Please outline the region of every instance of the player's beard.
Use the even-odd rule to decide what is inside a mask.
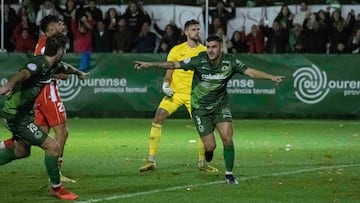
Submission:
[[[199,43],[201,40],[199,35],[196,35],[192,37],[189,37],[189,39],[197,43]]]

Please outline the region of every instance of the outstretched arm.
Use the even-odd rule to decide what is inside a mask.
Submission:
[[[252,78],[261,79],[271,80],[272,81],[276,83],[276,84],[280,83],[285,76],[275,76],[262,71],[251,68],[247,68],[244,74]]]
[[[23,69],[12,77],[4,86],[0,87],[0,93],[1,95],[5,95],[9,94],[14,87],[18,84],[19,84],[28,79],[31,75],[31,74],[28,70],[24,69]]]
[[[175,61],[167,62],[150,62],[138,61],[134,61],[135,65],[134,64],[134,69],[140,70],[141,69],[152,67],[159,67],[165,69],[176,69],[180,68],[180,63]]]
[[[65,73],[68,74],[72,74],[77,75],[79,79],[85,79],[86,75],[90,74],[89,73],[85,73],[76,68],[72,65],[62,61],[61,64],[62,62],[62,64],[65,68]]]

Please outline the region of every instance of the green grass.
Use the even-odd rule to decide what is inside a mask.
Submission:
[[[217,146],[212,164],[220,169],[219,176],[200,173],[197,168],[197,144],[190,140],[197,140],[198,136],[190,120],[169,119],[165,123],[157,157],[158,170],[139,174],[138,169],[147,158],[148,146],[148,134],[150,129],[151,119],[69,119],[70,134],[65,152],[63,174],[76,179],[77,183],[67,183],[66,186],[79,195],[79,201],[88,202],[92,199],[101,202],[180,202],[209,202],[213,203],[234,202],[360,202],[360,123],[355,121],[313,120],[234,120],[234,135],[236,158],[234,173],[241,182],[236,186],[230,186],[223,183],[224,162],[222,156],[221,140],[217,137]],[[33,148],[31,157],[19,160],[0,167],[0,202],[61,202],[48,195],[48,181],[43,163],[43,152],[37,148]],[[10,134],[3,126],[0,130],[0,139],[4,139]]]

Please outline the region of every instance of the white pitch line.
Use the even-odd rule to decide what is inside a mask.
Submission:
[[[155,194],[156,193],[165,192],[184,189],[197,187],[209,185],[220,184],[225,184],[224,180],[220,181],[215,181],[206,183],[178,186],[173,187],[169,188],[159,189],[141,192],[131,193],[119,195],[110,196],[110,197],[96,199],[92,199],[81,201],[76,201],[76,203],[89,203],[106,201],[119,199],[128,198],[145,195]],[[360,166],[360,164],[351,164],[347,165],[326,166],[314,168],[304,169],[294,171],[284,172],[275,173],[256,176],[242,177],[237,179],[241,182],[242,181],[261,178],[262,177],[274,177],[281,176],[298,174],[311,172],[325,170],[329,169],[344,168],[355,167]]]

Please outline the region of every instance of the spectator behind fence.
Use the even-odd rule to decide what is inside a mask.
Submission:
[[[314,15],[316,15],[315,20],[313,18],[310,22],[309,18],[306,18],[303,25],[303,29],[306,33],[308,40],[308,48],[307,53],[321,53],[325,54],[327,50],[327,45],[329,41],[329,31],[331,28],[331,26],[329,18],[329,14],[323,10],[320,10],[319,12]]]
[[[229,11],[225,8],[225,4],[222,0],[218,0],[216,6],[216,8],[212,9],[209,10],[209,15],[211,18],[210,24],[214,23],[212,22],[215,18],[219,18],[225,34],[227,33],[227,27],[228,21],[235,18],[236,16],[236,10],[235,3],[232,1],[229,3],[231,8],[230,7],[231,11]],[[205,2],[204,4],[203,2],[202,7],[204,22],[205,24]],[[216,32],[215,30],[214,34]]]
[[[358,27],[355,31],[350,37],[348,43],[348,48],[351,54],[352,53],[360,53],[360,27]]]
[[[151,20],[150,16],[146,14],[140,5],[134,0],[130,0],[128,3],[128,7],[127,7],[125,12],[124,15],[123,15],[126,20],[127,24],[132,32],[133,41],[139,34],[142,26],[144,22],[148,22],[149,26],[151,24]]]
[[[64,24],[69,27],[71,27],[71,20],[72,18],[71,13],[75,10],[77,5],[76,4],[75,0],[67,0],[65,3],[65,8],[61,10],[60,9],[61,14],[63,17]]]
[[[137,36],[133,42],[133,52],[140,53],[153,53],[155,49],[156,45],[156,34],[150,31],[150,24],[147,22],[143,22],[140,33]]]
[[[117,25],[114,32],[113,33],[112,39],[113,43],[113,52],[118,53],[131,52],[132,46],[132,33],[128,26],[127,25],[125,18],[120,16],[117,20]]]
[[[177,44],[179,36],[181,31],[180,30],[174,23],[170,23],[166,25],[164,30],[161,29],[157,24],[155,20],[153,20],[153,26],[155,31],[161,36],[160,43],[159,48],[161,47],[160,45],[163,45],[162,50],[164,52],[168,52],[173,47]],[[166,43],[166,50],[165,48],[164,50],[165,47],[164,47]]]
[[[247,53],[248,51],[247,43],[246,42],[245,29],[244,27],[242,31],[234,31],[232,36],[230,40],[229,49],[229,53]]]
[[[276,21],[273,22],[272,27],[264,26],[263,22],[263,18],[261,21],[260,19],[260,28],[262,32],[267,37],[266,48],[266,52],[269,53],[284,53],[286,52],[286,48],[288,45],[288,40],[289,36],[288,35],[288,31],[280,27],[280,23]]]
[[[282,29],[290,30],[293,26],[292,23],[294,16],[294,15],[290,10],[287,4],[283,4],[279,12],[275,18],[274,21],[278,21],[279,22]]]
[[[354,10],[351,10],[348,14],[346,20],[342,20],[332,21],[337,23],[334,25],[336,25],[335,30],[332,30],[330,35],[329,36],[329,43],[330,41],[329,48],[329,52],[332,53],[346,53],[350,51],[347,46],[349,38],[353,31],[355,22],[355,14]],[[333,14],[336,15],[338,14]]]
[[[91,15],[94,21],[97,22],[103,20],[103,14],[102,10],[98,8],[95,0],[89,0],[87,7],[85,7],[85,11],[91,13]]]
[[[76,16],[77,12],[77,8],[72,14],[71,30],[74,38],[73,45],[74,43],[74,52],[77,53],[81,54],[80,65],[80,70],[84,71],[88,69],[90,60],[90,55],[92,51],[92,32],[94,24],[94,22],[92,18],[91,13],[87,12],[83,15],[79,16],[81,18],[79,19],[78,20]]]
[[[358,30],[356,29],[360,28],[360,13],[358,14],[357,15],[355,19],[354,26],[354,30]]]
[[[289,35],[289,47],[287,52],[294,53],[308,53],[309,51],[309,41],[310,41],[308,33],[306,29],[303,29],[303,26],[299,24],[295,24],[293,28],[290,30]]]
[[[111,42],[112,36],[110,32],[103,22],[103,20],[100,20],[96,22],[97,25],[95,29],[93,29],[93,52],[101,52],[105,53],[110,52],[112,51]]]
[[[343,24],[344,25],[346,23],[344,18],[342,16],[340,10],[336,9],[332,12],[330,20],[331,22],[332,27],[335,31],[337,28],[337,26],[339,22]]]
[[[117,20],[120,15],[121,17],[120,13],[118,13],[116,9],[112,7],[111,7],[105,12],[104,23],[108,30],[112,31],[116,29],[115,28],[117,24]]]
[[[230,42],[228,38],[224,32],[223,28],[219,27],[221,28],[218,28],[216,33],[214,34],[221,38],[223,43],[221,43],[222,47],[222,52],[227,54],[229,52],[228,50],[230,46]]]
[[[300,6],[300,8],[295,15],[293,19],[293,25],[298,24],[303,25],[303,23],[306,17],[307,18],[311,13],[311,11],[306,1],[301,1]]]
[[[27,28],[29,33],[33,39],[37,39],[39,35],[38,28],[35,24],[36,23],[31,23],[30,20],[29,20],[27,15],[23,15],[19,20],[21,21],[17,24],[19,25],[23,28]]]
[[[64,23],[63,33],[67,38],[69,40],[67,40],[65,48],[67,53],[70,53],[74,51],[73,46],[73,39],[74,41],[72,33],[69,29],[71,28],[69,27],[65,24]]]
[[[45,0],[41,6],[40,5],[40,9],[37,13],[36,20],[36,25],[39,26],[40,26],[40,22],[42,18],[49,15],[53,15],[59,17],[59,19],[62,19],[62,16],[61,16],[59,11],[57,10],[56,9],[52,1],[50,0]]]
[[[28,28],[23,28],[19,26],[14,30],[15,46],[15,52],[29,53],[34,51],[36,45],[36,41],[29,33],[29,32]]]
[[[246,36],[246,39],[249,53],[264,53],[265,51],[265,37],[264,35],[258,26],[254,24],[251,28],[251,32]]]
[[[15,50],[15,45],[13,41],[14,41],[13,32],[18,22],[17,16],[15,11],[9,4],[5,4],[4,7],[4,48],[8,51],[6,52],[11,52]],[[1,20],[1,16],[0,14],[0,18]]]
[[[32,1],[33,0],[23,0],[21,4],[21,6],[18,11],[18,15],[20,19],[23,15],[26,15],[29,21],[29,23],[31,23],[35,24],[36,22],[37,11],[36,7]]]
[[[209,29],[208,31],[209,35],[213,35],[217,33],[218,29],[222,29],[223,31],[224,27],[219,17],[214,17],[212,20],[211,24],[209,25]]]

